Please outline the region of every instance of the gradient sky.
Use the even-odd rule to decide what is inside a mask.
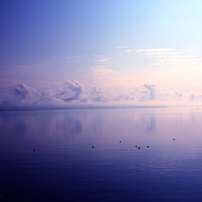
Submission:
[[[167,106],[174,105],[193,105],[202,106],[202,101],[202,13],[202,2],[198,0],[151,0],[140,1],[136,0],[78,0],[72,1],[62,0],[58,1],[54,0],[40,0],[21,1],[8,0],[0,2],[0,106],[50,105],[55,106],[84,105],[114,106],[125,105],[131,106],[154,105],[163,105]]]

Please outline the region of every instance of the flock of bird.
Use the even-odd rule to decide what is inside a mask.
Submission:
[[[91,147],[94,149],[94,146]],[[149,148],[148,144],[147,147],[148,148]],[[175,141],[175,139],[172,140]],[[121,143],[121,141],[118,142]],[[137,147],[137,145],[134,146]],[[140,149],[140,147],[137,148]]]

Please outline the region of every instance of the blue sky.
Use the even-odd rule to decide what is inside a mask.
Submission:
[[[133,105],[201,105],[202,99],[201,78],[202,74],[201,63],[202,53],[201,49],[202,21],[202,2],[198,0],[193,1],[179,0],[130,1],[125,0],[69,1],[37,1],[8,1],[0,3],[0,81],[0,99],[1,105],[49,105],[58,106],[81,105]]]

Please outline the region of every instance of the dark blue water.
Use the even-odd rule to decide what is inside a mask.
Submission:
[[[173,109],[97,109],[75,110],[41,111],[0,112],[0,201],[173,201],[202,201],[202,109],[192,108],[185,108]]]

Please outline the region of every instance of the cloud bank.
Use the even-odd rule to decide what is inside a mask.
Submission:
[[[58,106],[87,105],[111,105],[109,106],[124,105],[137,106],[144,105],[167,105],[176,103],[187,104],[199,104],[202,100],[202,95],[200,94],[176,91],[162,91],[155,85],[147,83],[140,86],[136,87],[130,92],[120,93],[118,90],[116,93],[112,93],[96,86],[89,88],[85,88],[84,84],[83,84],[76,80],[67,80],[67,81],[58,86],[54,86],[47,88],[35,87],[29,86],[24,83],[18,83],[9,88],[0,88],[0,97],[1,107],[16,106]]]

